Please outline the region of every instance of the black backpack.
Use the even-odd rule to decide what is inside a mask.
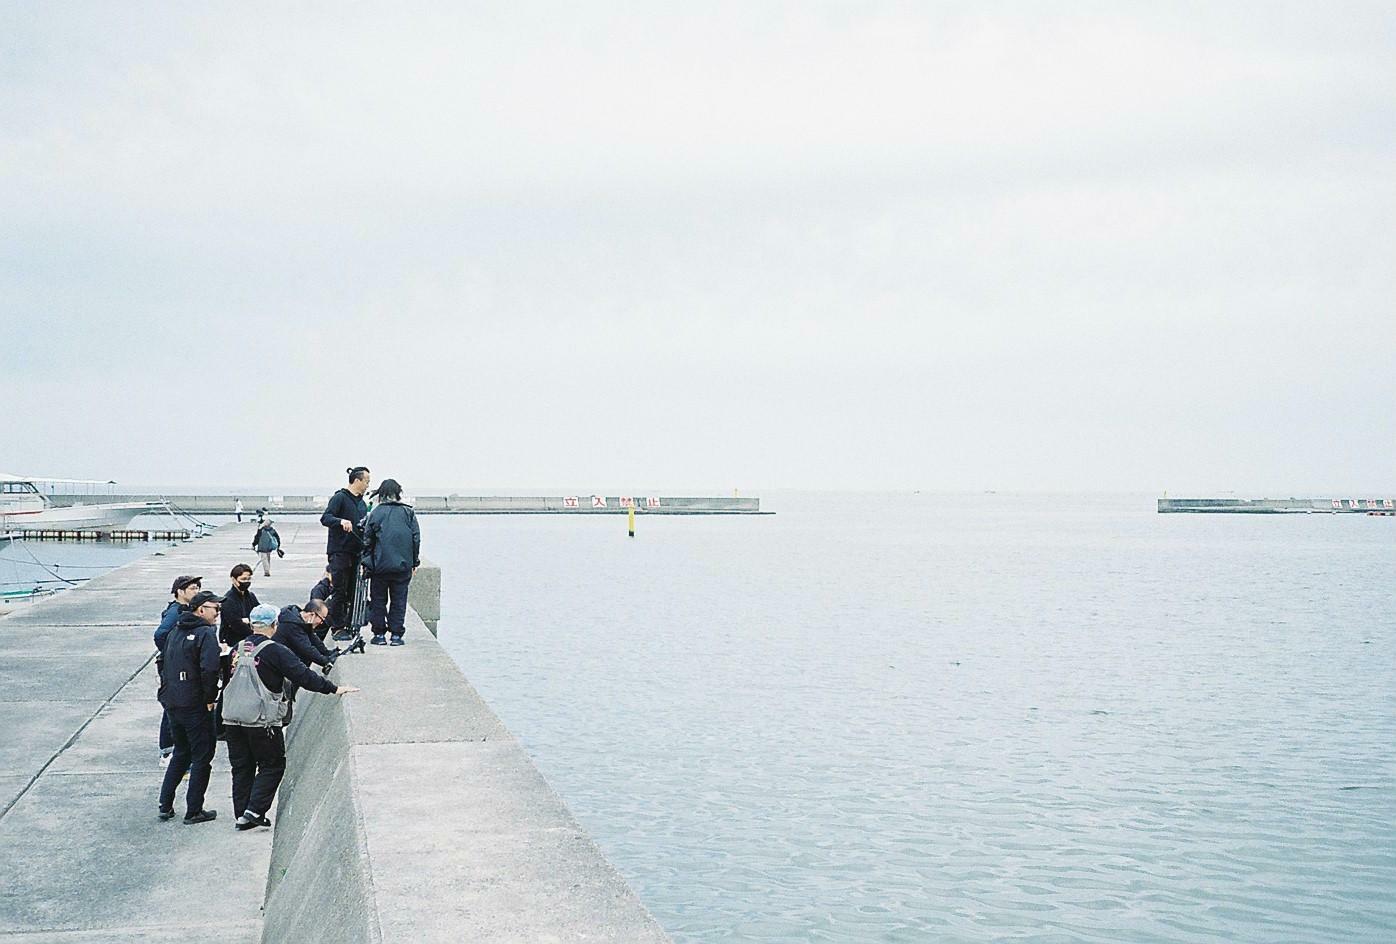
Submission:
[[[200,674],[200,657],[206,633],[200,630],[191,630],[177,625],[167,636],[160,669],[161,685],[158,699],[166,707],[195,707],[203,704],[203,695]]]

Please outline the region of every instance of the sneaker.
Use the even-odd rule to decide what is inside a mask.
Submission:
[[[176,815],[174,809],[164,810],[163,809],[158,811],[158,819],[161,821],[167,821],[171,819]]]
[[[402,635],[393,635],[389,644],[392,646],[401,646],[405,645],[404,639]]]
[[[183,820],[185,824],[193,824],[207,822],[215,820],[217,816],[216,811],[204,809],[197,812],[186,815]]]
[[[380,646],[387,645],[387,641],[384,635],[380,634],[376,634],[372,636],[371,644]]]

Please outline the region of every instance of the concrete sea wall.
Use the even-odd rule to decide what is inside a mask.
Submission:
[[[352,944],[533,941],[662,942],[666,935],[412,609],[404,647],[376,647],[339,659],[333,678],[363,690],[341,698],[301,692],[288,735],[288,768],[270,830],[233,830],[226,748],[218,746],[204,806],[221,814],[214,822],[195,825],[155,818],[161,778],[155,734],[160,722],[151,636],[175,575],[204,575],[204,588],[224,592],[232,564],[250,559],[251,524],[227,524],[202,539],[153,547],[151,555],[0,618],[0,940],[36,944],[92,942]],[[318,523],[289,521],[280,529],[286,558],[273,560],[271,577],[255,572],[253,588],[263,603],[303,602],[324,567],[325,535]],[[439,606],[440,573],[424,565],[413,585],[413,603],[429,613]]]
[[[409,613],[408,646],[340,658],[332,677],[341,684],[362,686],[363,692],[341,698],[301,696],[288,739],[289,768],[280,796],[266,897],[263,942],[297,944],[312,940],[357,942],[558,941],[661,942],[668,938],[538,772],[531,761],[413,612]]]
[[[1242,499],[1236,498],[1159,498],[1157,507],[1158,513],[1221,513],[1264,514],[1345,513],[1389,513],[1396,509],[1396,501],[1390,498],[1345,498]]]

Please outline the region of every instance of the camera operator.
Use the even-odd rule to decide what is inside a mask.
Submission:
[[[349,623],[352,617],[352,606],[359,567],[359,560],[363,545],[360,527],[369,510],[363,498],[370,484],[370,470],[364,466],[346,469],[349,479],[348,487],[340,489],[332,496],[321,518],[321,524],[328,529],[327,546],[328,567],[335,588],[329,621],[336,640],[345,640],[353,637]],[[356,631],[361,627],[351,627]]]

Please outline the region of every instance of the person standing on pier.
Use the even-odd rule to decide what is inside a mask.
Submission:
[[[182,614],[188,611],[189,602],[201,589],[201,577],[182,575],[174,580],[171,590],[173,598],[162,613],[160,622],[153,636],[156,650],[156,666],[158,679],[163,659],[163,650],[168,634],[172,631]],[[159,747],[162,766],[168,763],[174,749],[174,742],[168,713],[163,711],[159,734]]]
[[[368,570],[371,575],[370,619],[373,629],[372,645],[387,645],[386,634],[391,633],[391,646],[404,645],[405,619],[410,582],[420,564],[420,529],[412,507],[402,502],[402,489],[394,479],[387,478],[372,495],[380,501],[368,515],[364,530]]]
[[[159,699],[169,715],[174,741],[173,758],[166,768],[159,799],[159,819],[173,819],[175,790],[185,774],[189,774],[184,822],[188,824],[207,822],[216,818],[216,812],[203,808],[216,743],[213,716],[219,689],[219,646],[214,627],[219,618],[220,598],[210,591],[200,591],[191,599],[188,612],[183,613],[165,642]]]
[[[235,513],[238,524],[242,522],[243,506],[240,498],[235,500]]]
[[[259,520],[258,527],[253,539],[252,547],[258,554],[259,561],[263,567],[265,577],[270,577],[270,563],[272,552],[284,558],[284,553],[280,550],[281,543],[278,532],[273,526],[272,519]]]
[[[328,529],[327,546],[328,565],[336,590],[330,615],[330,624],[336,640],[352,639],[353,633],[348,625],[352,617],[352,604],[357,580],[362,543],[360,529],[369,510],[363,498],[370,484],[370,470],[365,466],[346,469],[349,479],[348,487],[340,489],[332,496],[321,518],[321,524]]]
[[[253,568],[244,562],[233,567],[230,573],[232,585],[221,601],[219,638],[221,642],[230,649],[234,647],[251,632],[250,613],[260,602],[250,588],[253,580]]]
[[[299,688],[326,694],[342,695],[359,691],[355,687],[338,686],[311,670],[286,647],[270,637],[278,633],[276,609],[267,605],[258,605],[251,613],[251,634],[235,651],[235,677],[225,692],[225,716],[229,760],[232,771],[232,801],[238,831],[271,826],[267,816],[285,770],[286,760],[283,728],[290,718],[290,705],[284,694],[288,680]],[[245,660],[250,663],[257,679],[237,672]],[[260,690],[248,691],[247,683],[258,686]]]

